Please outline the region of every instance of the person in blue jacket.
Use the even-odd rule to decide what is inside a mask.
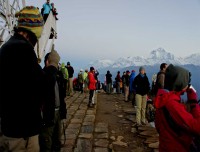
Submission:
[[[131,100],[133,105],[135,104],[135,89],[133,83],[133,82],[135,78],[135,72],[133,69],[130,76],[130,87],[129,91],[130,99]]]
[[[44,4],[43,3],[43,8],[42,12],[45,23],[49,15],[51,10],[52,10],[52,5],[50,4],[50,0],[46,0],[48,1]]]

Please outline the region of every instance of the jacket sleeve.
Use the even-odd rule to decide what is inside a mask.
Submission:
[[[177,102],[172,99],[171,99],[167,102],[166,107],[170,114],[172,118],[176,123],[178,125],[182,128],[192,133],[200,135],[200,106],[198,105],[197,105],[192,109],[191,113],[188,112],[183,104]]]

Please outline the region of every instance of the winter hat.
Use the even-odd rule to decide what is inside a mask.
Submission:
[[[83,69],[80,69],[80,72],[83,72]]]
[[[41,36],[44,24],[43,18],[38,8],[37,8],[33,6],[27,6],[25,7],[21,10],[15,14],[15,17],[18,17],[18,23],[17,28],[23,28],[29,31],[30,31],[35,34],[37,38],[40,38]]]
[[[166,70],[165,77],[165,89],[169,90],[170,91],[180,91],[184,89],[186,87],[187,87],[190,82],[190,75],[189,71],[181,67],[172,65],[171,63],[167,68]]]
[[[65,68],[65,64],[64,61],[61,65],[62,68]]]
[[[128,70],[125,72],[129,74],[131,72]]]
[[[139,73],[140,72],[143,70],[145,70],[145,69],[142,65],[139,69]]]
[[[136,71],[134,70],[132,70],[132,73]]]
[[[67,65],[70,65],[70,62],[67,62]]]
[[[94,67],[90,67],[90,71],[96,70],[94,68]]]
[[[54,51],[51,51],[48,58],[49,64],[53,66],[58,67],[59,61],[60,61],[60,57],[56,50],[52,50]]]

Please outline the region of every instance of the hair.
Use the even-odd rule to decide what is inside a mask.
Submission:
[[[32,32],[24,28],[18,27],[20,28],[15,27],[14,30],[15,33],[23,32],[27,33],[28,37],[27,35],[28,41],[33,45],[31,46],[35,46],[38,40],[37,39],[36,35]]]
[[[50,53],[47,53],[44,59],[44,63],[46,67],[46,63],[49,57]]]
[[[162,70],[166,67],[167,63],[162,63],[160,66],[160,70]]]

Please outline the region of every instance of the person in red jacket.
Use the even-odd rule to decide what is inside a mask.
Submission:
[[[88,87],[90,91],[89,92],[89,100],[88,107],[93,107],[91,106],[93,95],[94,97],[94,92],[96,89],[96,84],[97,80],[96,80],[94,75],[95,71],[94,67],[90,67],[90,72],[88,73],[89,85]]]
[[[159,134],[159,152],[189,152],[194,139],[194,135],[200,135],[200,107],[197,103],[197,94],[193,87],[190,87],[190,72],[185,69],[179,66],[175,66],[171,64],[166,70],[165,81],[165,90],[160,88],[154,102],[156,109],[155,122],[156,128]],[[181,103],[181,95],[186,92],[187,93],[188,103],[190,106],[190,111],[186,109],[185,105]]]

